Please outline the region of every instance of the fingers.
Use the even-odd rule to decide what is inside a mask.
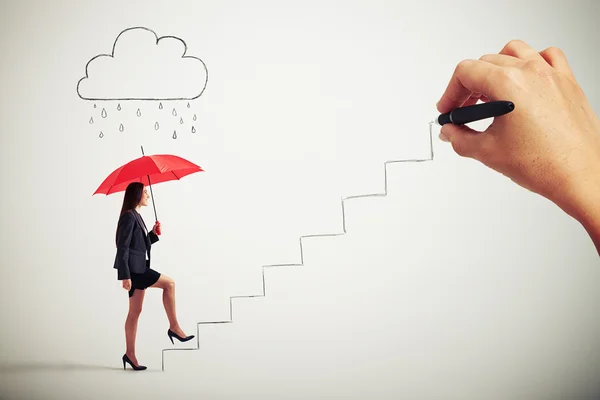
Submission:
[[[569,65],[566,57],[562,50],[558,48],[554,47],[549,47],[539,53],[542,58],[550,65],[560,71],[568,74],[573,76],[572,71]]]
[[[562,72],[572,75],[572,71],[569,65],[566,57],[564,53],[560,48],[554,47],[549,47],[537,54],[533,48],[521,41],[517,40],[510,42],[503,48],[499,54],[487,54],[481,57],[480,60],[487,61],[500,66],[511,67],[517,67],[523,65],[522,61],[533,60],[546,61],[549,65]]]
[[[473,93],[480,93],[489,99],[494,97],[495,90],[491,83],[501,68],[493,63],[481,60],[464,60],[459,63],[456,68],[445,91],[437,104],[437,108],[440,113],[444,113],[461,106],[470,99]]]
[[[465,107],[469,106],[474,105],[479,101],[481,95],[479,94],[473,94],[468,100],[464,102],[464,104],[460,107]]]
[[[474,130],[465,125],[444,124],[441,130],[440,139],[446,141],[450,142],[454,150],[458,155],[483,161],[490,146],[493,138],[488,134]]]
[[[511,56],[524,60],[543,60],[539,53],[523,41],[521,40],[511,40],[505,45],[499,53],[504,55]]]
[[[477,103],[480,99],[484,103],[489,101],[486,96],[481,94],[482,93],[473,93],[471,96],[461,107],[465,107],[477,104]]]
[[[502,67],[516,67],[523,64],[523,61],[530,60],[543,60],[542,56],[532,48],[524,42],[520,40],[512,40],[505,45],[499,54],[488,54],[483,56],[478,60],[464,60],[458,64],[452,77],[445,91],[437,105],[437,108],[440,113],[445,113],[455,108],[473,104],[471,98],[473,93],[481,93],[486,96],[487,100],[494,97],[494,89],[491,83]],[[555,57],[560,58],[556,53]]]
[[[444,93],[437,104],[437,108],[440,113],[444,113],[458,107],[475,104],[476,100],[471,99],[474,93],[482,93],[488,101],[494,97],[494,88],[491,83],[495,81],[495,77],[500,75],[501,69],[507,67],[519,67],[530,61],[544,61],[556,69],[573,77],[572,71],[562,50],[555,47],[550,47],[539,53],[522,40],[510,40],[498,54],[486,54],[478,60],[463,60],[457,66]]]
[[[493,64],[497,65],[501,67],[517,67],[523,64],[523,60],[513,56],[504,54],[487,54],[480,57],[480,60],[489,62]]]

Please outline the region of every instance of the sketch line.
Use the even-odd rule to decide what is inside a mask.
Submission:
[[[229,319],[218,321],[207,321],[197,322],[196,335],[197,342],[196,347],[190,348],[168,348],[162,350],[162,371],[164,371],[165,351],[194,350],[200,350],[199,339],[199,325],[233,323],[233,299],[247,298],[266,297],[265,269],[277,267],[300,267],[304,266],[304,262],[303,239],[313,238],[342,236],[347,234],[346,226],[345,205],[346,201],[355,199],[371,197],[384,197],[388,195],[388,188],[387,183],[388,179],[387,170],[388,165],[399,163],[432,161],[434,157],[432,135],[432,128],[430,123],[429,145],[430,143],[430,157],[422,159],[409,159],[393,160],[384,162],[384,192],[380,193],[357,195],[349,196],[341,198],[342,222],[342,232],[336,233],[314,234],[300,236],[299,240],[300,250],[300,263],[292,264],[274,264],[262,266],[262,293],[254,295],[248,295],[230,296],[229,305]]]
[[[203,60],[197,57],[186,55],[188,47],[184,40],[175,36],[171,36],[169,35],[160,37],[152,30],[148,28],[140,26],[131,27],[121,31],[114,41],[111,54],[99,54],[90,59],[87,63],[85,69],[85,76],[78,81],[77,86],[77,93],[80,98],[84,100],[102,101],[107,100],[111,101],[120,100],[143,100],[147,101],[170,100],[194,100],[201,96],[205,90],[208,82],[208,70],[206,65]],[[181,59],[194,59],[199,61],[202,65],[205,74],[204,85],[198,94],[192,97],[156,97],[152,96],[136,97],[108,97],[82,96],[80,89],[82,82],[90,78],[88,69],[91,63],[101,57],[107,57],[111,60],[115,60],[115,48],[120,37],[125,33],[136,29],[140,29],[150,32],[155,36],[156,40],[155,44],[159,45],[160,41],[166,39],[174,39],[180,41],[183,45],[184,50]]]

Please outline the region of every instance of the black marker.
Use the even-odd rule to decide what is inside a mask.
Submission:
[[[485,119],[487,118],[500,116],[508,113],[514,110],[515,107],[513,102],[508,101],[490,101],[490,102],[478,104],[457,108],[447,113],[441,114],[432,122],[436,124],[441,125],[449,123],[458,125]]]

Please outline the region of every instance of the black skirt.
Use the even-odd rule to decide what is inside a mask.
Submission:
[[[161,275],[160,273],[148,267],[147,267],[144,273],[139,274],[135,273],[130,273],[131,283],[131,288],[129,291],[129,297],[132,297],[135,289],[144,290],[157,282]]]

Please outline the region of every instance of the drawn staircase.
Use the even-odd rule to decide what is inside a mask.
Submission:
[[[365,194],[349,196],[341,199],[342,221],[342,232],[338,233],[316,234],[304,235],[299,237],[300,253],[300,263],[294,264],[274,264],[262,266],[262,293],[254,295],[234,296],[230,296],[229,305],[229,319],[218,321],[207,321],[197,322],[196,327],[196,347],[188,348],[168,348],[162,349],[161,369],[164,371],[165,352],[170,351],[196,351],[200,349],[199,340],[200,342],[200,325],[223,324],[233,323],[233,300],[242,298],[246,299],[251,298],[266,297],[265,269],[279,267],[300,267],[304,265],[303,239],[318,237],[330,237],[341,236],[346,234],[345,202],[354,199],[372,197],[386,197],[388,194],[388,175],[387,167],[392,164],[399,163],[432,161],[434,157],[433,148],[432,132],[433,127],[431,122],[429,125],[429,138],[430,154],[429,158],[417,159],[405,159],[388,161],[384,162],[384,191],[380,193]]]

